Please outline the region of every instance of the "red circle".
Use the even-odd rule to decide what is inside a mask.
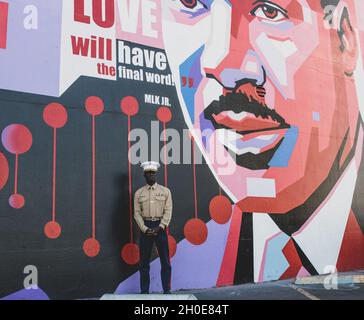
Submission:
[[[174,255],[175,256],[177,248],[177,244],[175,238],[170,235],[168,235],[169,254],[169,255],[171,259]]]
[[[44,228],[44,232],[47,237],[51,239],[55,239],[59,237],[61,233],[61,226],[55,221],[51,221],[47,223]]]
[[[7,182],[9,175],[9,169],[8,162],[4,154],[0,152],[0,190],[4,187]]]
[[[228,222],[231,216],[232,212],[232,207],[231,203],[227,197],[220,195],[218,195],[211,199],[209,206],[209,210],[211,217],[216,223],[220,224],[224,224]]]
[[[32,134],[26,126],[19,124],[13,124],[6,127],[2,132],[2,142],[4,146],[10,153],[17,154],[21,154],[27,152],[31,148],[32,142]]]
[[[104,103],[102,99],[96,96],[91,96],[87,98],[85,102],[86,111],[91,115],[96,116],[101,114],[104,110]]]
[[[46,123],[48,125],[51,127],[56,128],[60,128],[64,126],[67,122],[67,112],[63,105],[62,105],[58,103],[50,103],[44,108],[43,115],[43,119]]]
[[[157,111],[157,116],[158,120],[162,122],[163,123],[168,123],[172,118],[172,114],[171,110],[167,107],[160,107]]]
[[[206,241],[208,233],[208,230],[206,225],[205,222],[199,219],[193,218],[195,219],[191,219],[185,224],[184,229],[184,234],[186,239],[191,243],[195,245],[200,245]]]
[[[94,238],[90,238],[86,240],[83,245],[83,250],[85,254],[89,257],[94,257],[98,255],[100,251],[100,246],[99,242],[95,239]]]
[[[9,197],[9,205],[15,209],[19,209],[23,207],[25,203],[25,200],[23,196],[19,194],[14,194]]]
[[[131,96],[127,96],[122,99],[120,103],[121,109],[121,111],[125,114],[129,116],[133,116],[137,114],[139,109],[139,105],[138,101],[135,97]]]
[[[137,244],[133,243],[129,243],[125,245],[124,245],[121,251],[121,256],[125,263],[129,264],[130,265],[134,265],[138,263],[140,259],[140,252],[139,247]]]

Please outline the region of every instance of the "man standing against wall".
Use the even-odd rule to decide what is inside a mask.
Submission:
[[[172,197],[169,189],[156,183],[157,171],[160,165],[156,162],[151,161],[140,164],[144,171],[144,175],[147,184],[136,191],[134,198],[134,217],[141,231],[140,238],[140,288],[142,294],[148,294],[150,282],[150,255],[155,241],[157,248],[161,264],[161,278],[163,290],[165,294],[170,293],[171,266],[170,262],[167,229],[171,220],[172,212]]]

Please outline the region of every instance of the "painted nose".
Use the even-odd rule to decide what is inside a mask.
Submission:
[[[230,54],[215,68],[205,68],[206,76],[210,78],[214,78],[226,89],[234,90],[238,88],[242,84],[247,83],[251,83],[256,86],[263,86],[266,80],[265,75],[266,77],[265,71],[262,65],[254,53],[255,52],[249,52],[246,54],[242,53],[241,55],[235,52]]]
[[[265,71],[261,62],[251,42],[249,33],[250,21],[243,11],[239,12],[232,12],[228,10],[227,6],[222,4],[222,0],[212,6],[211,23],[211,32],[210,37],[205,46],[202,58],[202,67],[207,77],[216,79],[225,89],[234,90],[240,83],[249,82],[258,86],[263,86],[265,82]],[[241,5],[239,2],[234,9],[238,9]]]

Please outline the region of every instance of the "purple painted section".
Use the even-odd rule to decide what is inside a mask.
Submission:
[[[270,139],[266,140],[262,140],[255,138],[246,141],[240,140],[236,140],[236,144],[237,148],[247,148],[251,147],[260,149],[265,147],[270,144],[274,142],[274,140],[278,137],[277,133],[276,135],[273,135]]]
[[[15,1],[9,1],[9,19],[8,24],[7,49],[0,49],[0,88],[24,92],[35,93],[55,96],[59,96],[61,41],[62,9],[62,0],[54,0],[50,1],[38,0],[19,0]],[[34,5],[38,10],[38,29],[34,29],[28,30],[24,28],[24,19],[29,15],[24,13],[24,8],[28,5]]]
[[[205,243],[199,246],[192,245],[185,239],[178,243],[176,254],[172,259],[172,281],[171,279],[172,290],[187,289],[210,288],[216,286],[218,276],[225,249],[231,219],[226,225],[219,225],[213,221],[207,222],[208,232],[208,237]],[[139,281],[140,277],[138,272],[119,284],[114,294],[136,293],[140,292]],[[161,292],[162,290],[160,275],[160,264],[159,259],[155,259],[150,266],[150,277],[151,279],[150,292]]]
[[[42,290],[38,288],[39,289],[25,289],[21,290],[9,295],[2,298],[0,300],[50,300],[47,294],[42,291]]]

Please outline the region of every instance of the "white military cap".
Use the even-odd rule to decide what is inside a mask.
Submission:
[[[153,161],[146,161],[148,162],[144,162],[141,164],[141,168],[142,167],[144,171],[158,171],[158,169],[160,166],[161,165],[157,162]]]

